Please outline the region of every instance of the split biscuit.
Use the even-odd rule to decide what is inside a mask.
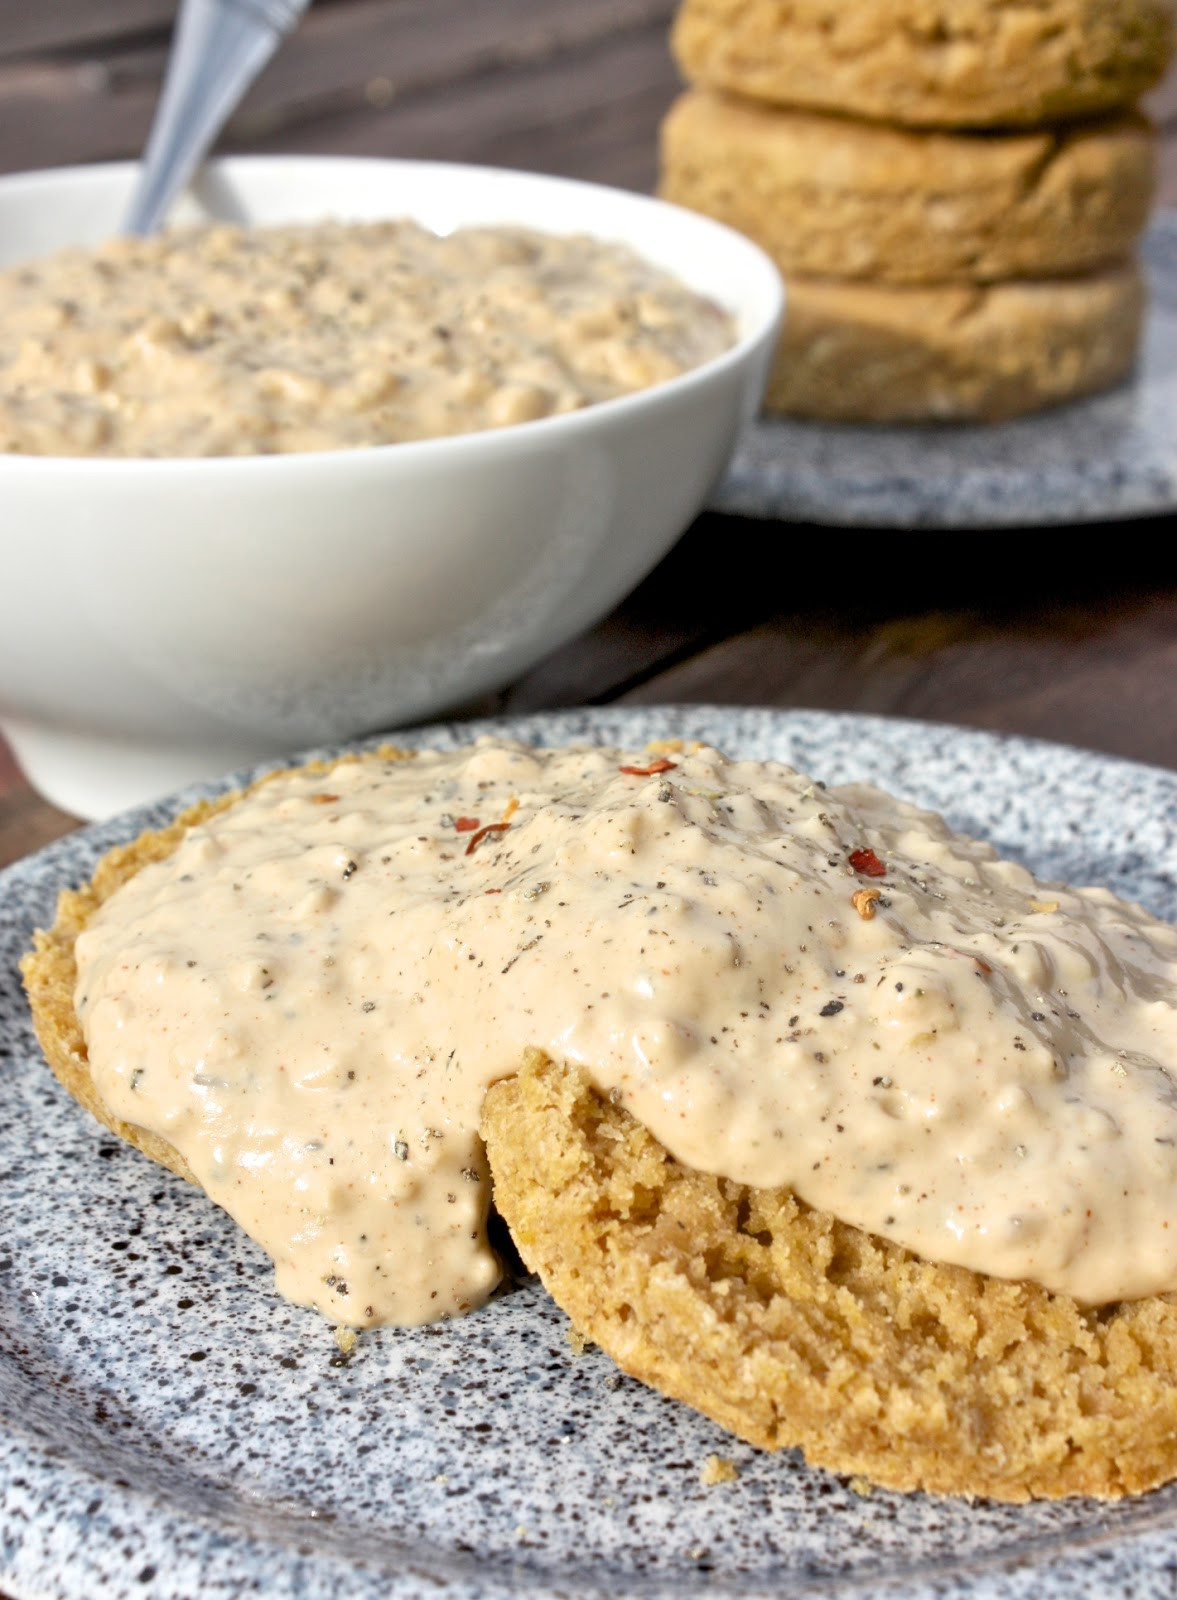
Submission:
[[[1156,138],[1145,118],[1134,115],[1052,131],[1008,134],[915,134],[814,113],[782,110],[697,89],[676,101],[662,127],[660,195],[722,222],[753,238],[787,274],[908,284],[1070,276],[1124,260],[1147,224],[1156,184]]]
[[[1032,5],[1008,4],[1001,0],[684,0],[671,39],[680,68],[689,81],[784,105],[825,109],[916,127],[1026,127],[1087,116],[1130,105],[1162,76],[1170,55],[1173,21],[1167,0],[1038,0]]]
[[[491,1088],[482,1120],[499,1207],[521,1252],[577,1326],[634,1374],[705,1412],[752,1443],[768,1448],[800,1445],[814,1464],[866,1476],[892,1488],[989,1495],[1008,1501],[1084,1493],[1110,1498],[1147,1489],[1177,1474],[1177,1296],[1161,1296],[1100,1310],[1084,1310],[1066,1297],[930,1262],[806,1207],[786,1192],[756,1190],[684,1168],[625,1112],[597,1094],[582,1077],[532,1052],[518,1075]],[[187,1179],[193,1176],[170,1144],[114,1117],[95,1090],[75,1006],[75,940],[102,904],[130,877],[176,850],[186,830],[236,802],[232,794],[191,807],[172,823],[102,857],[88,886],[61,894],[55,923],[21,964],[37,1032],[54,1074],[111,1131]]]
[[[629,1114],[594,1091],[584,1077],[533,1052],[519,1074],[490,1089],[482,1117],[496,1202],[522,1255],[578,1329],[634,1376],[695,1407],[755,1446],[772,1449],[799,1445],[810,1463],[898,1489],[987,1496],[1007,1501],[1087,1495],[1111,1499],[1151,1488],[1177,1474],[1177,1297],[1167,1295],[1095,1310],[1031,1284],[1008,1282],[932,1262],[805,1206],[784,1190],[758,1190],[691,1170],[675,1160]]]
[[[1139,268],[1131,263],[1086,278],[983,286],[909,287],[874,286],[793,277],[788,280],[785,325],[765,397],[766,411],[815,420],[888,423],[1002,421],[1112,387],[1132,370],[1137,353],[1146,298]]]

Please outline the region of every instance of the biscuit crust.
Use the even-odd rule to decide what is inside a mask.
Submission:
[[[1091,1311],[1032,1284],[1010,1283],[929,1262],[803,1205],[787,1191],[756,1190],[694,1171],[675,1161],[629,1114],[597,1094],[582,1075],[532,1052],[519,1074],[491,1088],[482,1118],[496,1202],[522,1255],[581,1333],[600,1344],[628,1373],[695,1407],[755,1446],[772,1449],[799,1445],[810,1464],[864,1476],[888,1488],[992,1497],[1011,1502],[1078,1495],[1111,1499],[1148,1489],[1177,1474],[1177,1297],[1165,1296]]]
[[[914,134],[820,114],[785,110],[698,89],[680,96],[662,125],[660,192],[664,198],[704,213],[746,234],[770,254],[784,275],[909,284],[1071,276],[1120,261],[1130,254],[1147,221],[1156,185],[1156,137],[1144,118],[1133,115],[1052,131],[1006,134]]]
[[[1092,115],[1130,105],[1162,76],[1171,51],[1173,19],[1165,0],[1037,0],[1031,5],[978,0],[684,0],[673,30],[671,45],[688,81],[783,105],[833,110],[912,127],[1026,127]]]
[[[785,325],[765,399],[766,411],[802,418],[857,422],[997,422],[1109,388],[1130,373],[1136,357],[1145,306],[1144,282],[1135,263],[1083,278],[986,286],[902,287],[854,284],[790,277]]]

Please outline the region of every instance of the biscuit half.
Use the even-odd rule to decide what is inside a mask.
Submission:
[[[787,1191],[758,1190],[696,1172],[677,1162],[627,1113],[595,1092],[581,1075],[532,1052],[519,1075],[491,1088],[482,1119],[498,1206],[524,1259],[583,1334],[598,1343],[630,1374],[695,1407],[752,1444],[770,1449],[800,1445],[810,1463],[898,1489],[988,1496],[1008,1502],[1086,1494],[1110,1499],[1148,1489],[1177,1474],[1177,1297],[1158,1297],[1092,1311],[1034,1285],[1007,1282],[931,1262],[802,1205]]]
[[[662,125],[660,192],[664,198],[706,214],[746,234],[768,252],[785,275],[909,284],[1061,277],[1085,273],[1128,257],[1146,225],[1156,186],[1156,138],[1146,119],[1134,114],[1054,131],[1005,134],[917,134],[814,113],[785,110],[698,89],[680,96]]]
[[[1033,5],[996,3],[992,0],[684,0],[671,39],[680,67],[689,81],[784,105],[825,109],[914,127],[1026,127],[1097,114],[1130,105],[1163,75],[1171,51],[1173,20],[1167,0],[1036,0]]]
[[[765,410],[794,417],[848,422],[996,422],[1027,414],[1111,387],[1130,373],[1137,355],[1146,297],[1139,268],[1132,263],[1083,278],[986,286],[892,287],[790,277],[784,329],[766,394]]]

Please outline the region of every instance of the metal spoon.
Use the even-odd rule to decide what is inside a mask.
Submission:
[[[148,234],[158,229],[175,197],[183,189],[242,96],[285,37],[294,29],[311,0],[181,0],[165,81],[123,231],[128,234]]]

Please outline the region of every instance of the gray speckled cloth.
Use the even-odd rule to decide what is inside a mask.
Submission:
[[[1157,213],[1142,250],[1152,296],[1139,367],[1132,380],[1109,393],[999,426],[908,427],[829,425],[763,417],[743,435],[731,465],[710,501],[710,509],[752,517],[855,527],[945,528],[1061,525],[1163,514],[1177,509],[1177,212]]]
[[[697,1415],[621,1376],[599,1350],[573,1356],[564,1318],[532,1284],[442,1327],[365,1333],[345,1360],[322,1319],[276,1298],[267,1260],[205,1197],[103,1132],[55,1085],[35,1047],[14,967],[35,925],[50,920],[58,887],[87,878],[100,851],[171,814],[174,802],[87,830],[0,874],[0,1206],[0,1589],[19,1600],[231,1599],[255,1593],[301,1600],[630,1596],[972,1597],[976,1600],[1172,1600],[1177,1569],[1177,1486],[1114,1508],[1083,1502],[1015,1508],[856,1491],[790,1455],[758,1454]],[[681,708],[560,714],[516,723],[446,726],[403,738],[447,748],[489,727],[540,743],[585,740],[640,747],[651,736],[703,736],[738,756],[782,758],[832,781],[864,776],[940,810],[1048,874],[1105,883],[1169,916],[1177,914],[1177,776],[1039,743],[871,718]],[[711,1452],[735,1461],[739,1481],[704,1488],[698,1473]]]

